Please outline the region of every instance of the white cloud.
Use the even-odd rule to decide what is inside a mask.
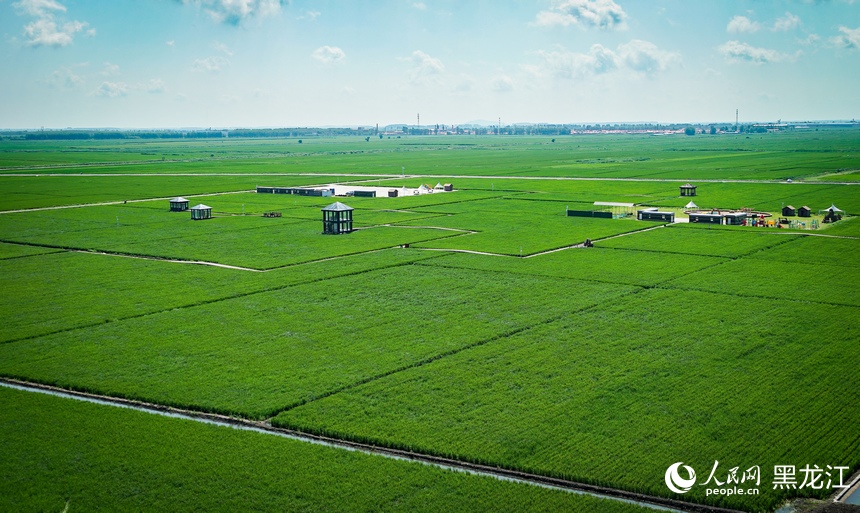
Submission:
[[[88,27],[88,23],[75,20],[67,22],[57,20],[56,15],[67,11],[66,7],[55,0],[22,0],[12,4],[21,15],[26,15],[38,18],[24,26],[23,31],[27,39],[27,46],[45,46],[64,47],[73,43],[74,36]],[[85,32],[90,36],[95,36],[95,29],[90,29]]]
[[[503,75],[496,77],[491,81],[491,86],[494,91],[499,92],[508,92],[514,90],[514,85],[513,81],[510,77]]]
[[[853,29],[840,25],[839,30],[842,34],[829,39],[835,46],[847,49],[860,49],[860,27]]]
[[[588,27],[595,27],[606,30],[619,29],[625,29],[628,16],[624,10],[612,0],[562,0],[557,2],[548,10],[539,12],[534,23],[539,26],[549,26],[560,25],[564,26],[577,25]]]
[[[761,27],[759,23],[751,20],[745,16],[734,16],[729,22],[726,28],[727,32],[732,33],[753,33],[758,31]]]
[[[680,62],[680,56],[676,53],[661,50],[651,42],[634,39],[627,43],[619,45],[615,51],[599,44],[593,44],[588,53],[571,52],[563,49],[550,52],[541,51],[537,54],[543,58],[543,63],[538,66],[527,67],[527,71],[536,76],[550,75],[556,78],[565,79],[580,78],[605,74],[616,71],[623,71],[652,76],[665,71]]]
[[[547,72],[557,78],[567,79],[602,74],[617,69],[619,64],[618,58],[613,51],[599,44],[595,44],[590,49],[588,54],[579,53],[562,50],[547,52],[541,51],[537,53],[544,59],[543,65],[534,71],[541,75]]]
[[[816,34],[810,34],[805,38],[804,39],[797,41],[801,44],[805,46],[809,46],[814,44],[818,42],[821,38]]]
[[[340,47],[332,47],[327,45],[316,49],[311,55],[312,58],[324,64],[330,64],[338,62],[346,58],[346,54]]]
[[[223,53],[228,56],[233,56],[233,52],[226,46],[228,45],[218,42],[216,42],[214,46],[216,50]]]
[[[162,93],[166,91],[166,85],[164,81],[160,79],[151,79],[148,83],[143,85],[141,88],[147,92],[153,94],[158,94]]]
[[[440,60],[429,55],[419,50],[415,50],[410,57],[403,59],[414,64],[409,73],[411,83],[421,83],[429,80],[433,80],[445,70],[444,66]]]
[[[63,47],[72,44],[75,34],[83,30],[87,25],[86,23],[77,21],[69,22],[59,26],[54,20],[47,18],[42,18],[27,24],[24,28],[24,33],[28,39],[27,46],[48,46]]]
[[[45,81],[46,84],[53,88],[60,90],[73,90],[78,89],[84,85],[84,79],[78,75],[76,75],[72,69],[64,67],[54,71]]]
[[[106,76],[116,76],[120,74],[120,66],[109,62],[105,62],[104,67],[100,74]]]
[[[305,13],[297,18],[295,19],[303,20],[307,20],[314,21],[321,16],[322,16],[322,13],[318,11],[305,11]]]
[[[100,97],[113,98],[127,96],[130,87],[124,82],[112,82],[104,81],[92,94]]]
[[[238,25],[244,21],[254,17],[265,17],[277,14],[280,10],[283,0],[181,0],[183,4],[192,5],[204,10],[215,22],[221,22],[233,25]]]
[[[717,49],[730,61],[739,61],[756,63],[757,64],[781,62],[791,59],[791,56],[779,52],[775,50],[763,48],[755,47],[748,44],[733,40],[722,45]]]
[[[427,6],[422,2],[416,2],[412,4],[412,7],[419,10],[426,10]]]
[[[618,46],[618,55],[625,66],[634,71],[648,75],[653,75],[659,72],[665,71],[681,59],[677,54],[661,50],[655,45],[647,41],[639,40],[631,40],[629,43]]]
[[[193,63],[191,69],[196,72],[217,72],[229,64],[229,62],[226,58],[219,56],[212,56],[201,59],[196,59]]]
[[[175,41],[173,40],[169,40],[168,42],[167,40],[165,44],[171,47],[174,47],[175,43]]]
[[[53,16],[56,11],[62,12],[66,12],[66,7],[54,0],[21,0],[12,4],[19,12],[30,16],[43,18]]]
[[[784,16],[777,19],[774,24],[773,31],[789,31],[795,29],[800,26],[801,22],[800,17],[793,14],[787,11]]]

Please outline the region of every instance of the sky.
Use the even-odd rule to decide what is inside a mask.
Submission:
[[[363,126],[414,123],[456,125],[478,121],[511,123],[733,122],[737,108],[741,121],[860,119],[860,0],[421,0],[0,0],[0,128],[125,128]]]

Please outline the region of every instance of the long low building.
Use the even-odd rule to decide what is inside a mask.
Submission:
[[[268,187],[256,186],[256,193],[279,194],[292,194],[304,196],[330,197],[334,195],[334,189],[330,188],[318,188],[296,187]]]
[[[638,210],[637,215],[637,220],[648,221],[656,221],[673,223],[675,220],[675,212],[670,212],[660,211],[655,208],[648,208],[650,209]]]

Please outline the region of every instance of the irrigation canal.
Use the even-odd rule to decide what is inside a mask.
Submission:
[[[5,378],[0,378],[0,386],[19,390],[128,409],[180,419],[194,421],[218,426],[251,431],[335,448],[360,452],[400,460],[418,462],[439,468],[564,491],[634,504],[656,510],[677,513],[742,513],[735,510],[685,502],[661,497],[653,496],[522,472],[438,457],[430,455],[364,444],[274,427],[265,422],[257,422],[228,416],[178,409],[155,404],[66,390],[55,387]]]

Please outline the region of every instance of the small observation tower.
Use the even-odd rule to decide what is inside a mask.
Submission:
[[[170,212],[180,212],[189,210],[189,200],[182,197],[177,197],[169,200],[170,206]]]
[[[208,219],[212,218],[212,207],[207,206],[203,204],[200,204],[190,208],[191,214],[191,220],[199,220]]]
[[[346,205],[340,202],[336,202],[322,209],[324,234],[339,234],[350,233],[353,229],[353,208]]]

